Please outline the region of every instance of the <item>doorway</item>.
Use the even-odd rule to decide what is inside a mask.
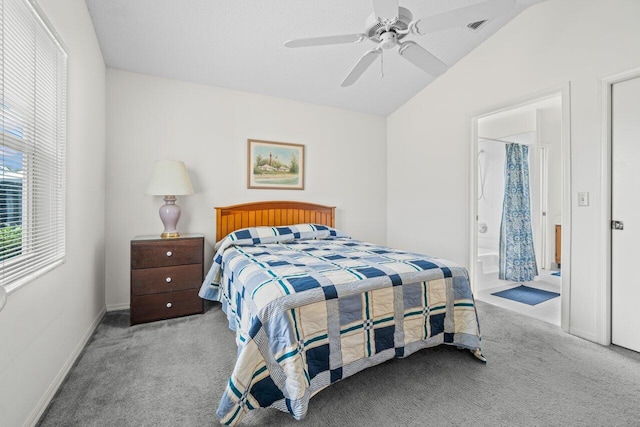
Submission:
[[[472,234],[472,281],[475,295],[477,299],[560,326],[563,322],[563,252],[561,241],[565,192],[563,164],[564,140],[563,127],[563,90],[489,111],[473,119],[474,177],[472,188],[474,208]],[[509,150],[518,147],[526,153],[521,166],[528,176],[521,183],[526,194],[525,215],[518,214],[518,218],[526,217],[531,261],[531,274],[517,277],[509,273],[507,241],[523,241],[520,235],[510,237],[508,203],[504,203],[505,184],[513,192],[505,167],[510,171],[513,167],[505,157]]]

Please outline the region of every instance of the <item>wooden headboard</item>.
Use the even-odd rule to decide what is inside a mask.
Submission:
[[[225,207],[216,207],[216,242],[220,240],[230,233],[241,228],[259,226],[275,226],[292,225],[300,223],[313,223],[335,227],[335,207],[303,202],[287,201],[266,201],[241,204]]]

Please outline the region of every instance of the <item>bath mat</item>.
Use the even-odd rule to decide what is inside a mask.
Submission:
[[[550,274],[553,276],[559,276],[557,277],[561,276],[561,271],[558,271]]]
[[[530,305],[536,305],[543,302],[560,296],[559,293],[547,291],[522,285],[513,288],[493,293],[491,294],[493,295]]]

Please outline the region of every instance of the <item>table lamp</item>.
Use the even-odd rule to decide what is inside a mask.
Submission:
[[[186,167],[182,161],[163,160],[155,162],[152,173],[146,189],[145,194],[150,195],[160,195],[164,196],[165,204],[159,208],[159,214],[164,226],[164,230],[160,237],[164,238],[171,238],[180,236],[176,228],[181,212],[180,207],[175,204],[177,195],[189,195],[193,194],[193,188]]]

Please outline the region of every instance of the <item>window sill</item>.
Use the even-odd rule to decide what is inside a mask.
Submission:
[[[46,274],[61,265],[65,263],[65,258],[63,258],[50,264],[9,284],[4,286],[5,287],[0,286],[0,311],[4,305],[6,301],[7,296],[21,288],[21,287],[42,276]]]

